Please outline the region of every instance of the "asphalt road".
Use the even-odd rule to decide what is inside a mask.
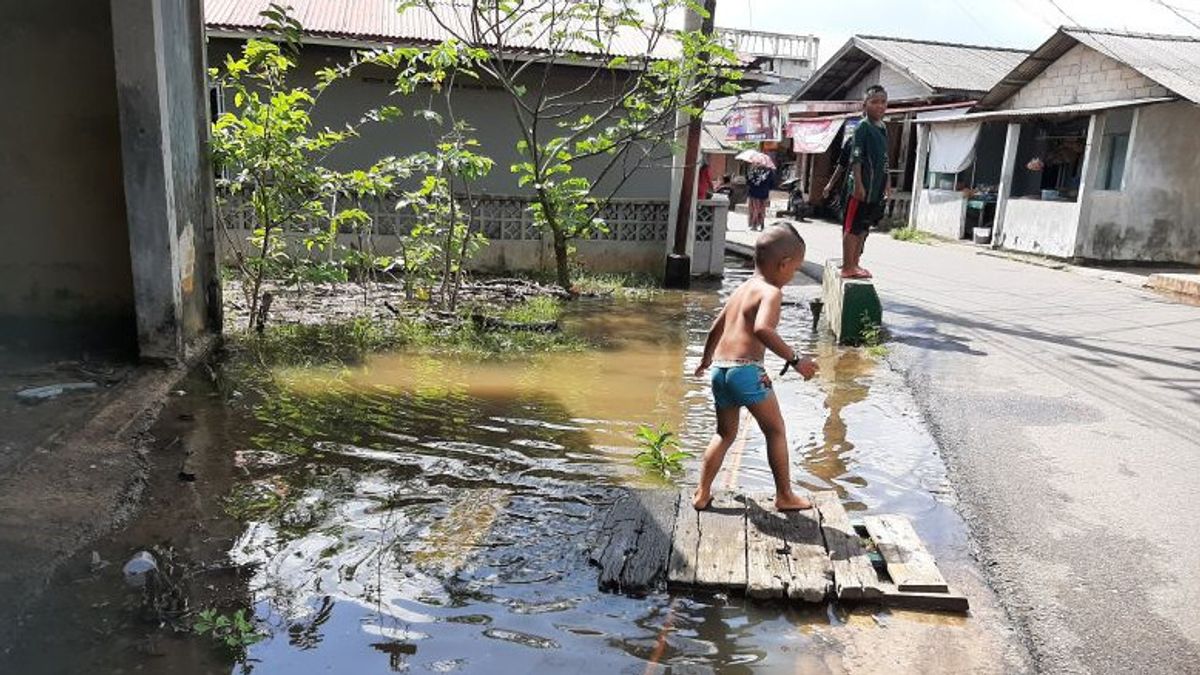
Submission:
[[[894,336],[888,362],[905,375],[939,443],[990,582],[1029,649],[1040,673],[1200,673],[1200,472],[1200,309],[1133,286],[1100,279],[1088,272],[1053,270],[988,255],[968,246],[912,244],[878,235],[871,237],[863,264],[874,272],[885,307],[885,323]],[[809,245],[809,261],[840,256],[838,227],[817,223],[798,226]]]

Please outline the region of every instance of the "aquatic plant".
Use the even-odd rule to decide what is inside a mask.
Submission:
[[[214,609],[208,609],[198,613],[193,629],[196,634],[206,636],[230,649],[241,653],[249,646],[261,641],[265,636],[246,616],[246,610],[240,609],[230,614],[223,614]]]
[[[679,449],[679,444],[674,434],[665,425],[660,425],[657,429],[644,425],[639,426],[637,437],[641,451],[634,457],[634,463],[665,478],[669,478],[672,474],[682,472],[682,460],[692,457],[692,453]]]

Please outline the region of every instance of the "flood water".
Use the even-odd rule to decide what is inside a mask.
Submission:
[[[667,424],[698,456],[715,426],[706,381],[691,377],[708,325],[722,300],[749,272],[732,271],[722,286],[639,301],[583,300],[573,306],[564,328],[604,339],[604,349],[482,362],[408,354],[381,354],[351,368],[275,368],[263,386],[240,386],[236,364],[226,364],[216,384],[198,373],[163,415],[147,504],[127,526],[95,547],[102,566],[89,554],[66,566],[23,638],[7,655],[14,672],[324,673],[453,672],[472,673],[867,672],[884,645],[902,638],[887,663],[923,663],[928,651],[950,654],[947,669],[991,664],[1002,673],[1003,641],[995,636],[996,611],[969,558],[965,532],[935,446],[899,377],[861,351],[815,343],[807,306],[816,286],[790,286],[780,332],[789,341],[818,351],[821,374],[810,383],[791,375],[775,382],[789,430],[794,479],[809,489],[836,489],[851,510],[909,514],[950,580],[975,606],[972,618],[826,606],[802,608],[755,604],[740,598],[659,594],[637,599],[599,592],[588,554],[604,512],[621,485],[660,485],[633,464],[636,426]],[[190,606],[249,607],[268,637],[246,649],[242,663],[206,639],[177,631],[139,609],[142,595],[123,586],[119,568],[132,552],[149,545],[169,546],[188,575]],[[746,424],[717,481],[718,489],[770,491],[772,484],[760,432]],[[179,482],[174,470],[188,455],[196,482]],[[678,482],[695,484],[698,457]]]

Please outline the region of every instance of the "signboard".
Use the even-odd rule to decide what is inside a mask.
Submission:
[[[789,122],[787,126],[787,136],[793,140],[793,151],[798,154],[818,154],[826,151],[837,135],[845,120],[841,119],[823,119],[821,120],[804,120]]]
[[[753,106],[736,107],[727,114],[724,121],[728,131],[729,138],[740,141],[769,140],[776,140],[780,116],[778,108],[773,105],[757,105]]]

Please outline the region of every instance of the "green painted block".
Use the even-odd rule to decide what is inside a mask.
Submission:
[[[823,299],[830,324],[839,345],[854,345],[863,343],[863,329],[870,325],[882,326],[882,307],[873,283],[869,280],[846,280],[841,278],[841,261],[837,259],[828,259],[825,265],[823,279]]]

